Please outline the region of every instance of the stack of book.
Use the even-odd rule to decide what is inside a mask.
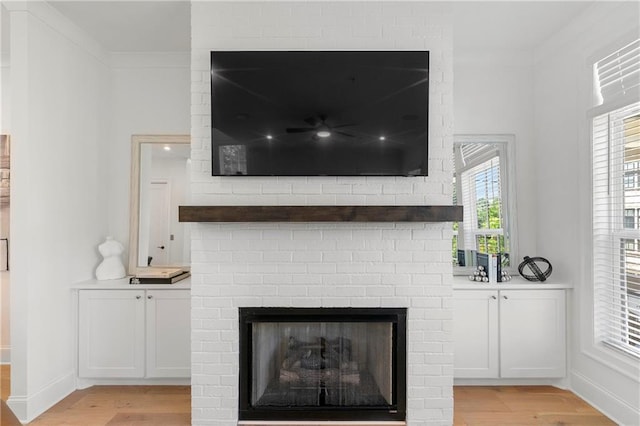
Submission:
[[[489,283],[493,283],[502,282],[502,269],[501,254],[495,254],[477,253],[476,257],[478,266],[483,266],[485,271],[487,272],[487,276],[489,279]]]
[[[180,268],[151,268],[139,271],[134,276],[130,278],[130,284],[173,284],[182,280],[190,276],[190,272]]]

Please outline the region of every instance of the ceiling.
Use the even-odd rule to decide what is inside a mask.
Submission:
[[[188,52],[190,48],[190,2],[186,0],[178,1],[129,1],[117,0],[111,1],[89,0],[62,1],[52,0],[54,6],[111,52]],[[496,49],[532,49],[554,34],[595,1],[452,1],[454,24],[454,50]]]

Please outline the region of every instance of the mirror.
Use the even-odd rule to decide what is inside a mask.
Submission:
[[[190,262],[190,231],[189,224],[178,222],[178,206],[188,204],[190,175],[190,135],[134,135],[132,137],[130,213],[129,266],[129,275],[136,275],[150,268],[178,267],[188,269]]]
[[[513,161],[514,135],[454,135],[454,197],[453,204],[463,205],[464,209],[463,221],[454,223],[454,232],[452,256],[453,264],[458,267],[454,272],[467,274],[469,269],[474,269],[476,253],[500,254],[503,270],[513,266],[512,259],[516,259],[515,218],[515,199]]]

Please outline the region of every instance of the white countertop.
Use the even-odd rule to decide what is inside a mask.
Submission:
[[[500,283],[486,283],[469,281],[468,276],[453,276],[453,289],[474,290],[483,289],[494,290],[507,289],[511,290],[518,289],[526,290],[533,289],[568,289],[573,288],[572,284],[560,282],[556,280],[550,279],[544,282],[534,282],[528,281],[521,277],[513,277],[511,281]],[[186,289],[190,289],[191,285],[191,276],[174,284],[129,284],[129,277],[116,280],[100,280],[94,279],[81,282],[75,284],[71,287],[76,290],[83,289],[92,289],[96,290],[111,289],[165,289],[169,290]]]
[[[94,279],[81,282],[74,284],[71,288],[76,290],[85,289],[101,290],[110,289],[121,289],[144,290],[157,290],[155,289],[171,290],[190,289],[191,283],[191,276],[173,284],[129,284],[130,275],[124,278],[113,280],[100,280]]]
[[[535,282],[529,281],[519,276],[514,276],[509,282],[493,283],[489,283],[470,281],[466,275],[462,276],[454,276],[453,285],[453,289],[470,290],[486,289],[491,290],[510,290],[519,289],[523,290],[536,289],[568,289],[573,288],[573,285],[555,280],[551,278],[543,282]]]

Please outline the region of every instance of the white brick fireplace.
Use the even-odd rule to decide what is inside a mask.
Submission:
[[[192,2],[192,205],[451,205],[452,97],[452,42],[450,16],[442,3],[352,2]],[[451,223],[343,223],[229,223],[192,225],[192,420],[194,425],[235,425],[238,417],[238,307],[408,307],[407,338],[407,420],[410,425],[452,424],[453,408],[452,391],[451,294]],[[429,176],[425,178],[319,177],[266,178],[238,177],[216,178],[211,177],[211,138],[209,56],[213,50],[430,50]]]

